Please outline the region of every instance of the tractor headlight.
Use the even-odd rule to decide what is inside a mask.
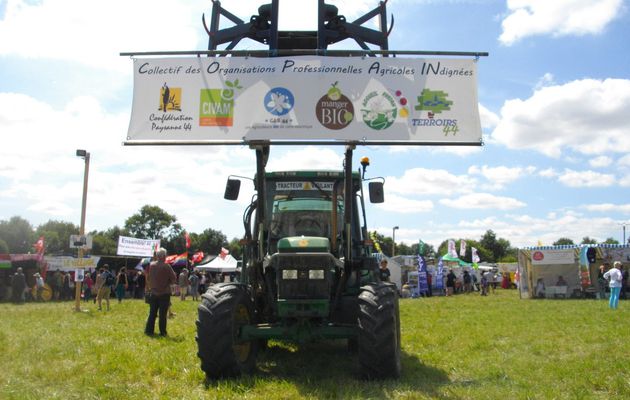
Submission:
[[[323,280],[325,276],[324,270],[309,270],[309,279],[318,279]]]
[[[298,277],[298,271],[296,270],[282,270],[282,279],[297,279]]]

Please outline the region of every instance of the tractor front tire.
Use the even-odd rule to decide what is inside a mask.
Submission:
[[[198,347],[198,356],[201,361],[201,368],[205,373],[208,379],[214,379],[238,376],[242,374],[251,372],[255,366],[258,340],[245,341],[239,340],[240,328],[245,325],[250,325],[254,323],[254,307],[245,285],[232,283],[212,285],[202,296],[202,300],[198,308],[197,332],[196,339]]]
[[[398,302],[398,295],[395,285],[390,283],[374,283],[362,287],[358,299],[359,303],[358,326],[358,355],[360,367],[360,373],[363,378],[371,380],[376,379],[399,378],[401,373],[401,357],[400,326]]]

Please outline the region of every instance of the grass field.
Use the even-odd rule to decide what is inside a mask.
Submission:
[[[605,300],[520,300],[516,291],[499,291],[491,296],[459,295],[451,298],[407,299],[401,301],[403,377],[396,381],[366,382],[358,379],[356,355],[349,354],[343,341],[301,345],[272,342],[269,349],[260,354],[256,374],[238,379],[206,383],[196,355],[195,331],[196,303],[172,298],[177,317],[169,321],[169,338],[149,338],[142,334],[148,307],[140,300],[113,302],[111,312],[99,312],[92,303],[83,303],[84,312],[72,312],[73,303],[26,304],[22,305],[0,304],[0,399],[196,399],[209,398],[320,399],[380,399],[630,399],[630,301],[622,301],[617,312],[608,309]]]

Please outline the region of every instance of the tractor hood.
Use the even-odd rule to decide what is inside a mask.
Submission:
[[[328,238],[308,236],[295,236],[293,237],[287,237],[283,238],[278,241],[278,253],[294,253],[313,252],[330,253],[330,243]]]

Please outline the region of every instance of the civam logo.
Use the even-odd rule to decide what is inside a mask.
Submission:
[[[351,123],[354,117],[354,110],[353,105],[349,98],[342,94],[341,90],[337,86],[338,82],[334,82],[329,89],[326,94],[319,99],[316,104],[315,111],[316,116],[319,122],[325,127],[332,130],[339,130],[344,128]]]
[[[182,88],[172,88],[168,86],[166,82],[160,89],[159,111],[167,112],[168,111],[181,111],[181,98]]]
[[[239,84],[238,78],[234,82],[228,81],[224,81],[228,89],[202,89],[200,92],[200,105],[199,126],[233,126],[234,108],[234,95],[236,89],[243,89]]]
[[[448,93],[441,90],[437,90],[423,89],[421,95],[417,97],[417,105],[413,108],[417,111],[428,111],[427,118],[414,118],[411,122],[413,126],[442,127],[445,137],[450,133],[454,135],[459,131],[456,119],[448,118],[436,118],[436,114],[440,114],[444,111],[451,111],[451,107],[454,102],[448,99]]]

